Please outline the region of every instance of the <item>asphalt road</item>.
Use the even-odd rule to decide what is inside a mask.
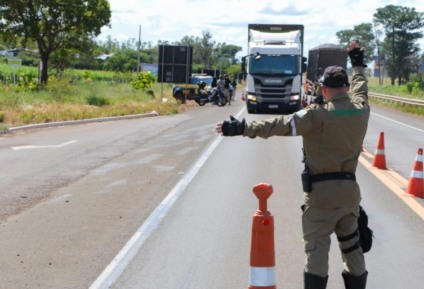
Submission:
[[[195,107],[179,115],[96,123],[17,132],[0,139],[0,198],[1,233],[0,238],[0,288],[106,288],[109,281],[112,288],[246,288],[248,284],[251,219],[257,208],[257,201],[251,190],[254,185],[263,182],[273,184],[274,192],[269,201],[269,210],[274,214],[278,288],[298,288],[302,286],[303,255],[300,220],[302,199],[300,179],[301,163],[301,139],[297,137],[272,139],[222,138],[214,134],[215,123],[233,114],[239,113],[248,120],[269,117],[269,115],[247,115],[239,98],[231,107]],[[417,149],[424,146],[424,119],[373,106],[373,112],[364,145],[365,150],[357,173],[367,211],[376,236],[373,250],[367,254],[370,288],[420,288],[422,283],[424,227],[423,200],[400,194],[410,174]],[[386,154],[389,170],[382,172],[370,166],[380,131],[385,133]],[[340,255],[335,241],[331,252],[329,289],[342,288]]]

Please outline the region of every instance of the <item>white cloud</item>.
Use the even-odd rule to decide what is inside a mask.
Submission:
[[[140,24],[142,28],[141,37],[143,42],[147,41],[156,44],[158,40],[173,42],[181,40],[185,36],[202,37],[202,32],[207,30],[211,33],[214,41],[241,46],[245,51],[247,44],[247,23],[301,24],[305,25],[305,55],[310,48],[326,43],[337,43],[336,32],[345,29],[352,29],[354,25],[372,22],[373,15],[377,9],[390,4],[409,7],[415,7],[417,11],[424,12],[424,1],[418,0],[349,0],[327,1],[305,0],[301,1],[293,0],[279,1],[273,0],[158,0],[153,1],[127,0],[109,0],[112,12],[112,29],[104,28],[98,39],[102,40],[109,36],[120,41],[132,38],[138,38]]]

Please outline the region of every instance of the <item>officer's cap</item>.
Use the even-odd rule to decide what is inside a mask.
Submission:
[[[324,71],[323,75],[320,80],[319,82],[324,86],[333,88],[346,87],[350,86],[346,72],[341,66],[328,66]]]

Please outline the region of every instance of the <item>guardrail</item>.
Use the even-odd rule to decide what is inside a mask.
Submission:
[[[422,100],[407,98],[397,96],[387,95],[376,93],[369,92],[369,96],[372,97],[389,101],[399,103],[405,105],[412,105],[418,107],[423,107],[424,109],[424,100]]]

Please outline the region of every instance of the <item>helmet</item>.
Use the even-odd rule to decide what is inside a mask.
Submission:
[[[202,81],[200,81],[199,80],[198,85],[200,89],[204,89],[206,85],[206,83]]]

